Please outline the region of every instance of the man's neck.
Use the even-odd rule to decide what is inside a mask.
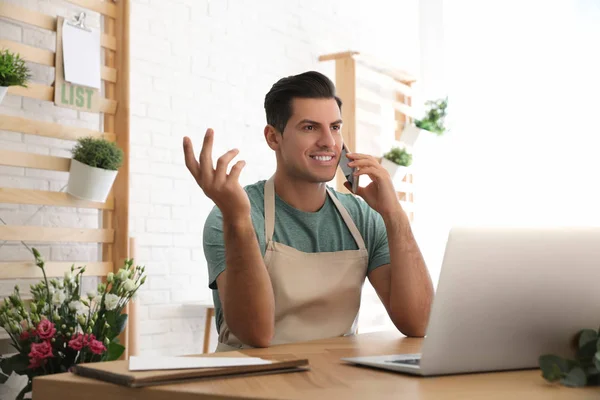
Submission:
[[[327,194],[326,183],[312,183],[293,179],[277,170],[274,181],[276,194],[287,204],[301,211],[308,212],[315,212],[322,208],[325,202]]]

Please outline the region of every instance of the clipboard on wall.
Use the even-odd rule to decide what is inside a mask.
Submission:
[[[86,19],[83,13],[74,21],[68,22],[62,17],[57,18],[56,48],[55,59],[55,89],[54,102],[56,106],[89,112],[99,112],[102,98],[100,92],[101,80],[99,77],[99,73],[101,65],[98,58],[97,72],[91,71],[82,79],[75,73],[75,81],[90,84],[91,86],[81,84],[67,81],[65,77],[65,66],[63,33],[71,34],[80,29],[82,33],[91,35],[93,31],[86,27],[83,22]],[[80,35],[75,37],[75,42],[70,44],[69,51],[77,50],[78,44],[86,43],[78,39],[84,37]],[[96,50],[100,55],[100,46],[98,40],[98,46]],[[70,57],[67,62],[72,61],[74,56],[70,53]],[[99,80],[94,84],[96,74]],[[77,67],[79,63],[75,62],[72,66]],[[63,27],[67,27],[67,31],[63,32]],[[88,42],[90,43],[95,42],[95,39]],[[79,66],[85,65],[81,62]]]

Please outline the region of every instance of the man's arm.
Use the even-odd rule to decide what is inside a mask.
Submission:
[[[355,175],[368,175],[372,181],[368,186],[359,188],[357,192],[370,206],[382,216],[386,229],[390,254],[390,264],[384,265],[377,268],[369,274],[369,279],[378,294],[395,326],[406,336],[424,337],[429,318],[430,308],[433,300],[433,285],[421,253],[413,235],[408,218],[398,200],[396,192],[389,174],[374,157],[362,154],[352,153],[347,155],[352,161],[348,166],[359,168]]]
[[[388,215],[383,217],[388,237],[391,263],[377,268],[369,274],[369,279],[385,307],[394,325],[404,334],[408,336],[421,337],[425,335],[433,296],[433,286],[422,255],[411,230],[408,218],[401,209],[397,215]]]
[[[226,269],[217,278],[217,285],[223,309],[224,318],[231,331],[235,335],[244,343],[254,347],[267,347],[270,343],[274,333],[274,296],[270,279],[263,260],[250,216],[236,221],[227,221],[224,216],[223,225],[226,259]]]
[[[219,158],[214,169],[212,158],[213,130],[208,128],[198,161],[196,159],[190,139],[186,137],[183,143],[186,166],[206,195],[212,199],[221,212],[223,219],[223,230],[225,250],[225,270],[216,279],[225,319],[232,332],[245,344],[257,347],[265,347],[269,345],[274,331],[274,297],[269,277],[261,255],[250,217],[251,207],[248,195],[239,183],[239,176],[244,165],[244,161],[238,161],[227,174],[227,166],[239,152],[235,149],[227,152]]]

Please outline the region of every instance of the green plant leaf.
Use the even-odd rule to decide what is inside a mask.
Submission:
[[[30,392],[32,391],[32,382],[33,381],[29,380],[27,385],[22,389],[18,395],[17,394],[16,400],[23,400],[25,395]]]
[[[596,353],[594,359],[595,365],[598,371],[600,371],[600,350],[597,352]]]
[[[83,137],[84,138],[79,138],[72,150],[73,158],[78,161],[89,166],[109,170],[117,170],[122,165],[124,153],[114,142],[110,142],[103,138]]]
[[[592,363],[594,356],[596,352],[596,340],[584,342],[582,346],[578,349],[577,353],[577,357],[581,362],[588,363]]]
[[[110,343],[109,343],[106,355],[106,361],[110,361],[117,360],[123,353],[125,349],[125,347],[124,346],[114,342]]]
[[[542,372],[542,376],[548,381],[553,382],[557,381],[567,375],[567,374],[572,367],[574,363],[571,361],[562,358],[558,356],[554,355],[547,354],[539,357],[539,365]]]
[[[3,359],[1,363],[2,368],[3,372],[9,375],[13,372],[19,375],[25,375],[28,371],[29,359],[27,355],[19,353],[14,355],[9,358]]]
[[[115,332],[117,336],[118,335],[124,331],[127,322],[128,316],[127,314],[120,314],[116,319],[116,324],[115,324],[113,332]]]
[[[587,383],[587,377],[583,369],[579,367],[574,367],[561,381],[562,384],[569,387],[584,387]]]
[[[9,377],[10,376],[3,373],[0,373],[0,384],[4,384],[8,379]]]
[[[595,331],[591,329],[585,329],[581,331],[580,330],[578,344],[579,349],[581,349],[585,346],[590,342],[593,342],[595,345],[598,338],[598,333]]]

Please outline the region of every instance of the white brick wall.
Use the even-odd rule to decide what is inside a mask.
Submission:
[[[233,147],[239,148],[247,164],[241,178],[243,185],[267,178],[274,172],[275,161],[262,136],[265,119],[263,106],[264,96],[278,78],[312,69],[322,71],[334,79],[334,63],[318,63],[318,55],[352,49],[370,53],[413,70],[417,67],[417,0],[385,1],[306,0],[245,2],[241,0],[132,0],[131,27],[131,160],[130,235],[137,238],[137,262],[146,265],[150,278],[140,294],[141,349],[144,354],[188,354],[201,352],[204,329],[204,313],[199,307],[185,305],[190,302],[211,301],[202,246],[202,229],[206,216],[214,204],[202,194],[184,166],[181,145],[183,136],[190,136],[198,152],[206,128],[213,127],[216,133],[214,157]],[[97,116],[55,107],[50,103],[8,96],[0,107],[0,112],[98,129],[100,122]],[[59,140],[0,132],[0,148],[65,156],[72,143]],[[58,190],[67,179],[62,175],[3,168],[0,172],[0,186]],[[30,222],[41,225],[90,226],[97,222],[89,211],[49,209]],[[55,43],[36,30],[0,19],[0,37],[52,49]],[[39,246],[42,253],[55,259],[93,258],[98,256],[97,247],[64,245],[55,247]],[[42,12],[72,16],[78,9],[61,0],[8,0]],[[14,221],[26,219],[32,209],[0,204],[0,217]],[[17,259],[29,256],[17,243],[0,247],[0,259]],[[51,69],[35,66],[35,81],[46,82],[52,78]],[[97,16],[91,14],[91,26],[98,26]],[[213,323],[212,348],[216,342],[216,331]]]

